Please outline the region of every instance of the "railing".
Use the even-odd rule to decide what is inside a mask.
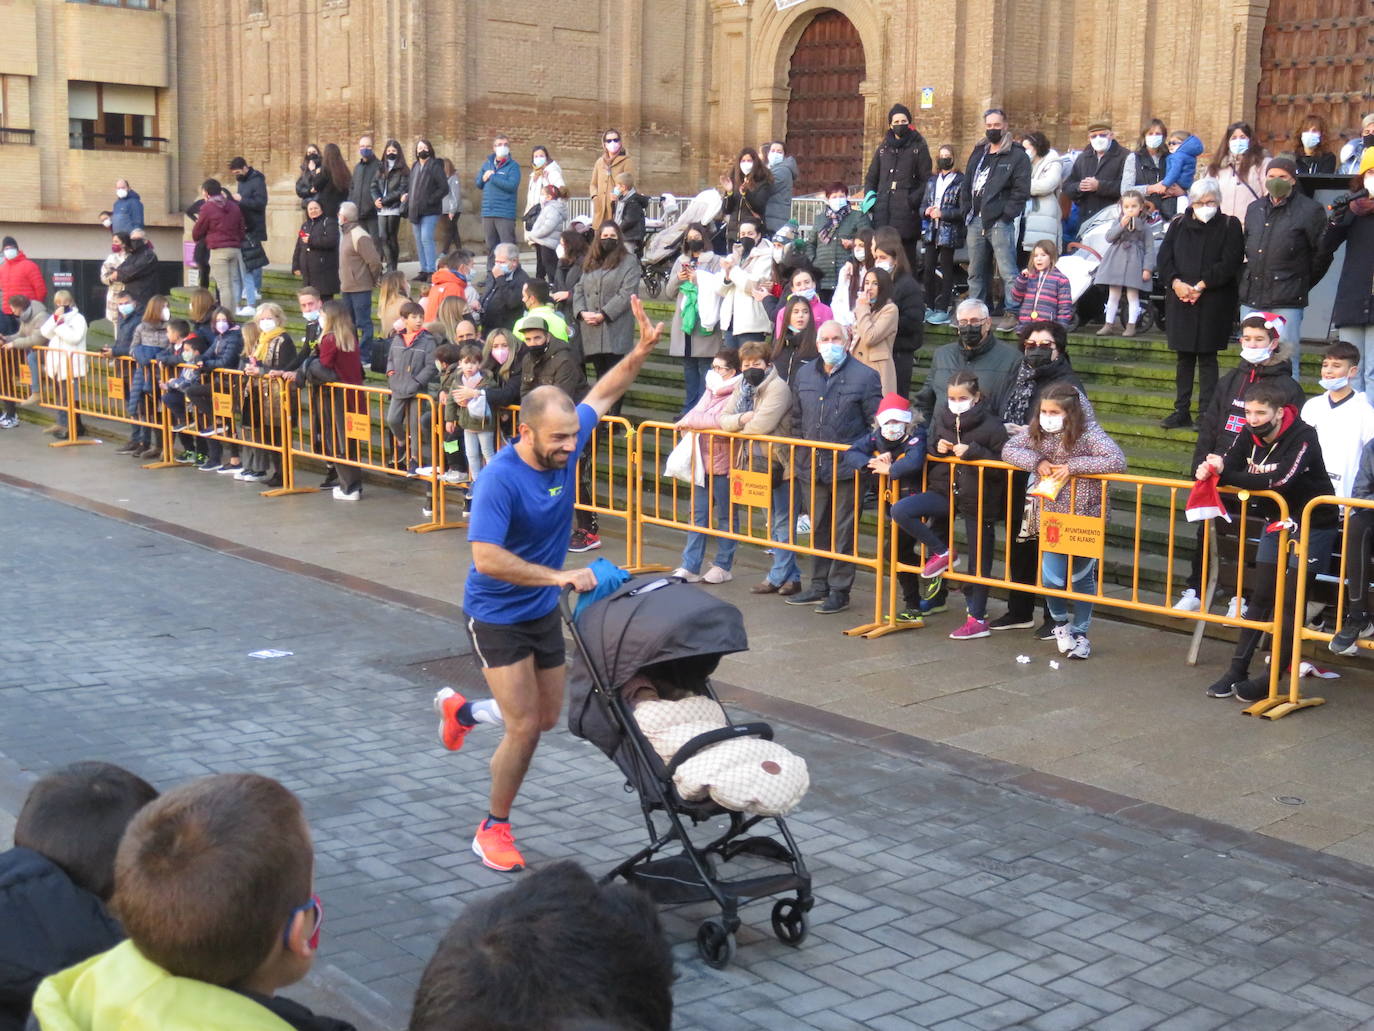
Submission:
[[[35,138],[35,130],[5,127],[0,127],[0,144],[33,145]]]
[[[170,142],[169,138],[120,134],[110,134],[87,132],[69,132],[69,149],[90,151],[111,150],[163,153]]]

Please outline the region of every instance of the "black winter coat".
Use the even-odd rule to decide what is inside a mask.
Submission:
[[[578,260],[566,265],[561,261],[555,266],[552,293],[568,292],[567,300],[556,303],[556,308],[568,325],[570,333],[570,342],[577,357],[581,361],[582,355],[580,348],[580,321],[575,318],[573,299],[575,288],[582,275],[582,262]]]
[[[924,137],[913,128],[900,140],[890,129],[875,152],[865,177],[865,190],[876,193],[875,203],[869,214],[874,228],[890,226],[896,229],[904,241],[914,241],[920,236],[921,212],[926,182],[931,175],[932,165],[929,149]]]
[[[637,192],[625,198],[619,223],[619,227],[624,240],[632,245],[644,242],[646,230],[646,215],[649,199]]]
[[[249,168],[243,180],[238,183],[239,208],[244,220],[246,233],[259,242],[265,241],[267,235],[265,214],[268,201],[268,191],[264,175],[256,169]]]
[[[1289,517],[1297,522],[1308,503],[1315,497],[1336,493],[1326,469],[1316,429],[1300,419],[1296,408],[1284,407],[1280,431],[1274,440],[1267,442],[1257,437],[1247,428],[1238,433],[1227,451],[1223,453],[1224,467],[1219,480],[1224,485],[1252,491],[1275,490],[1287,503]],[[1312,528],[1329,528],[1338,524],[1337,506],[1326,505],[1314,510],[1312,518]]]
[[[98,897],[75,884],[64,871],[41,854],[25,848],[15,848],[0,855],[0,1031],[19,1031],[25,1025],[33,995],[41,979],[115,946],[125,938],[121,928]]]
[[[721,212],[727,217],[726,224],[727,239],[732,243],[737,237],[741,221],[751,221],[757,226],[762,237],[766,239],[771,229],[776,228],[767,226],[765,216],[767,203],[776,187],[775,183],[771,180],[748,187],[735,190],[725,196]]]
[[[113,275],[116,280],[124,285],[140,314],[145,310],[148,302],[159,293],[158,274],[158,258],[151,244],[145,243],[140,247],[128,253],[124,261],[115,270]]]
[[[351,184],[347,200],[357,205],[360,223],[370,217],[375,218],[377,213],[373,201],[372,188],[381,168],[381,160],[375,156],[367,161],[359,161],[353,170]]]
[[[1220,378],[1208,409],[1200,415],[1198,423],[1198,437],[1189,470],[1190,474],[1210,454],[1225,455],[1245,425],[1243,393],[1250,384],[1259,380],[1271,380],[1287,392],[1283,403],[1300,409],[1306,399],[1302,387],[1291,377],[1291,366],[1285,362],[1256,366],[1242,360],[1238,366]]]
[[[1321,254],[1321,269],[1325,271],[1341,243],[1347,244],[1331,319],[1336,326],[1374,326],[1374,212],[1357,216],[1348,205],[1339,202],[1333,207],[1331,218],[1324,233]],[[1359,199],[1366,196],[1362,189],[1352,196]]]
[[[424,216],[442,214],[443,199],[449,195],[449,188],[442,162],[435,156],[424,162],[418,161],[411,167],[405,215],[411,223],[418,224]]]
[[[1295,189],[1284,204],[1277,205],[1267,196],[1249,206],[1245,212],[1244,227],[1246,264],[1243,271],[1240,292],[1240,302],[1261,311],[1307,307],[1309,289],[1319,280],[1326,267],[1316,268],[1326,221],[1326,211],[1322,204]]]
[[[486,388],[484,392],[489,408],[493,410],[517,404],[535,387],[547,385],[559,386],[578,403],[584,398],[589,389],[583,364],[570,347],[553,337],[546,347],[538,349],[523,344],[512,362],[510,373],[505,382]]]
[[[845,359],[838,368],[827,376],[823,362],[818,359],[805,363],[797,369],[791,382],[793,423],[802,439],[821,442],[849,444],[867,433],[876,416],[882,393],[879,374],[853,357]],[[827,451],[816,458],[817,481],[829,483],[833,465]],[[795,454],[797,476],[809,477],[810,449],[798,449]],[[847,481],[853,474],[842,462],[834,468],[840,479]]]
[[[1157,256],[1155,276],[1166,297],[1166,334],[1170,350],[1191,353],[1214,353],[1225,349],[1228,345],[1238,305],[1238,284],[1246,246],[1239,219],[1219,213],[1208,223],[1199,222],[1190,209],[1171,222]],[[1175,279],[1190,285],[1202,281],[1207,286],[1196,304],[1187,304],[1178,299],[1173,290]]]
[[[380,200],[383,207],[395,208],[401,206],[401,197],[406,194],[409,188],[410,174],[408,167],[399,162],[389,170],[380,169],[370,188],[371,200],[368,204],[368,209],[377,212],[375,201]]]
[[[306,207],[310,200],[318,200],[328,181],[328,172],[324,169],[322,161],[317,159],[313,172],[303,165],[295,186],[295,191],[301,202],[302,210]]]
[[[962,457],[968,461],[999,460],[1009,434],[986,398],[979,400],[970,411],[958,417],[945,407],[938,410],[928,436],[927,451],[931,457],[952,457],[952,452],[945,456],[940,455],[939,442],[946,439],[953,444],[967,444],[968,449]],[[979,471],[976,467],[958,466],[955,477],[956,511],[961,515],[977,519],[980,493]],[[997,470],[985,470],[982,475],[982,520],[985,524],[1002,521],[1003,505],[1007,476]],[[927,464],[927,490],[948,496],[951,465],[935,462]]]
[[[1159,182],[1163,179],[1165,172],[1166,155],[1161,155],[1157,160],[1146,147],[1142,146],[1134,150],[1136,167],[1135,174],[1135,187],[1139,189]]]
[[[327,214],[315,219],[307,219],[299,231],[292,262],[292,273],[299,273],[303,285],[314,287],[327,297],[338,293],[340,289],[338,248],[339,244],[339,229],[336,217],[331,217]]]
[[[1080,215],[1080,224],[1087,221],[1091,216],[1120,200],[1122,181],[1127,157],[1131,153],[1114,139],[1107,150],[1100,155],[1090,148],[1086,149],[1079,154],[1063,187],[1063,192],[1077,203]],[[1084,192],[1079,189],[1079,183],[1085,178],[1096,178],[1099,184],[1097,190]]]
[[[979,217],[985,227],[997,221],[1010,222],[1023,214],[1026,202],[1030,197],[1031,163],[1023,147],[1010,142],[1005,149],[995,154],[989,153],[989,144],[985,141],[975,146],[969,157],[961,190],[961,204],[967,218]],[[974,191],[980,166],[986,163],[987,176],[982,191],[975,196]]]
[[[892,299],[898,310],[898,325],[893,347],[894,352],[915,352],[922,346],[925,311],[922,286],[911,274],[903,274],[895,277],[892,284]]]
[[[485,334],[496,328],[512,329],[525,312],[522,296],[523,288],[530,278],[522,267],[517,267],[513,274],[506,276],[490,276],[487,287],[480,300],[482,329]]]

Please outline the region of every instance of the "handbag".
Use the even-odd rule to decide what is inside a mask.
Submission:
[[[699,459],[697,445],[697,434],[691,431],[685,431],[665,461],[664,475],[685,483],[694,483],[699,486],[704,486],[705,480],[703,463]]]
[[[542,204],[536,203],[527,210],[523,217],[523,221],[526,231],[532,230],[538,218],[542,208]]]
[[[250,272],[268,266],[269,260],[262,243],[250,235],[246,235],[241,246],[241,254],[245,266]]]

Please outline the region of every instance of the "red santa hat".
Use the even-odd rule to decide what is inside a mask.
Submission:
[[[1242,320],[1242,325],[1253,320],[1261,321],[1264,328],[1269,332],[1271,339],[1276,340],[1280,337],[1287,322],[1285,317],[1276,313],[1255,311]]]
[[[879,425],[887,422],[898,421],[904,423],[910,423],[913,418],[910,402],[900,394],[893,392],[882,398],[877,413],[876,420]]]
[[[1219,517],[1229,523],[1232,519],[1222,503],[1215,476],[1196,481],[1189,495],[1186,506],[1186,517],[1189,522]]]

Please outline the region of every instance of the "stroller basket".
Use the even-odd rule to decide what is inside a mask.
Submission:
[[[640,728],[624,689],[639,673],[647,673],[682,696],[698,695],[719,703],[709,678],[724,655],[748,649],[747,637],[739,609],[679,580],[643,576],[635,578],[573,619],[566,593],[562,610],[576,648],[570,672],[569,728],[573,735],[592,742],[616,763],[639,798],[650,843],[607,873],[603,880],[623,879],[640,887],[664,906],[713,901],[721,914],[703,921],[697,932],[698,951],[711,966],[724,967],[734,955],[739,905],[752,899],[779,896],[772,909],[772,927],[779,940],[797,946],[804,938],[813,901],[810,875],[784,818],[748,814],[724,808],[712,800],[690,801],[679,795],[673,776],[683,762],[719,741],[742,737],[772,738],[772,729],[765,723],[731,724],[693,737],[665,764]],[[688,827],[724,817],[729,824],[706,844],[692,842]],[[743,856],[759,861],[745,875],[727,880],[718,869]],[[761,833],[769,820],[776,825],[776,837]],[[659,814],[666,818],[666,828],[660,828]]]

